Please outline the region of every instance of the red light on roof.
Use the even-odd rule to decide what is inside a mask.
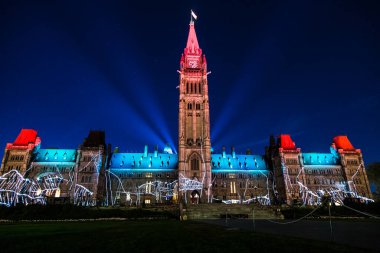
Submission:
[[[192,54],[201,55],[201,52],[197,38],[194,25],[195,24],[191,23],[190,26],[187,43],[186,46],[185,50],[185,54],[189,54],[188,53]]]
[[[32,129],[22,129],[13,144],[15,146],[26,146],[30,143],[34,144],[36,141],[37,135],[37,131],[36,131]]]
[[[355,150],[355,149],[349,140],[347,136],[337,136],[333,138],[333,142],[335,143],[337,149],[350,150]]]
[[[281,134],[279,140],[280,138],[280,147],[284,149],[294,149],[292,150],[296,149],[296,145],[295,144],[291,138],[290,135],[285,134]]]

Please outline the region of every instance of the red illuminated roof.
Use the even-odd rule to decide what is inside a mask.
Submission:
[[[292,150],[296,149],[296,145],[295,144],[291,138],[290,135],[285,134],[281,134],[279,138],[279,142],[280,148],[286,149],[288,150],[292,149]]]
[[[36,141],[37,135],[37,131],[36,131],[32,129],[22,129],[13,144],[15,146],[26,146],[30,143],[34,144]]]
[[[201,55],[202,52],[200,48],[199,49],[199,45],[196,34],[194,24],[195,23],[191,22],[188,36],[187,43],[185,50],[185,54],[192,54]]]
[[[337,136],[333,138],[333,142],[334,142],[337,149],[350,150],[355,150],[355,149],[349,140],[347,136]]]

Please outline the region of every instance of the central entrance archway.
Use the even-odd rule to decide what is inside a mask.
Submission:
[[[191,194],[191,203],[193,204],[197,204],[199,203],[200,195],[198,191],[197,190],[193,190]]]

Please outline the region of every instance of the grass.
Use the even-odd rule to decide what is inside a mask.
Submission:
[[[26,206],[22,205],[12,206],[13,207],[0,206],[0,219],[17,221],[20,220],[52,220],[75,219],[86,219],[109,218],[114,218],[114,217],[131,219],[142,218],[149,218],[170,219],[177,218],[178,212],[175,208],[171,207],[161,208],[152,208],[148,209],[136,208],[110,208],[85,207],[70,205],[30,205]]]
[[[332,243],[287,237],[253,233],[248,231],[228,230],[222,227],[188,221],[184,222],[173,220],[142,220],[138,221],[107,221],[85,222],[57,222],[35,223],[20,223],[0,224],[0,242],[1,252],[161,252],[257,252],[298,252],[305,251],[309,253],[314,252],[361,252],[358,249]]]

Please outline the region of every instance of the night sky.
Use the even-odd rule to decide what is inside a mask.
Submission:
[[[362,149],[366,163],[379,161],[380,112],[380,1],[306,1],[231,1],[39,1],[1,0],[0,5],[0,95],[0,147],[14,140],[21,128],[35,128],[42,139],[42,147],[76,148],[87,135],[90,129],[105,130],[107,141],[122,151],[143,151],[144,144],[163,146],[167,142],[176,148],[178,127],[178,73],[180,56],[186,44],[191,8],[197,13],[196,30],[200,46],[206,55],[209,69],[212,73],[209,78],[210,113],[212,142],[215,151],[234,145],[239,154],[250,148],[254,154],[262,154],[271,134],[290,133],[298,146],[304,151],[328,152],[333,136],[347,135],[355,147]]]

